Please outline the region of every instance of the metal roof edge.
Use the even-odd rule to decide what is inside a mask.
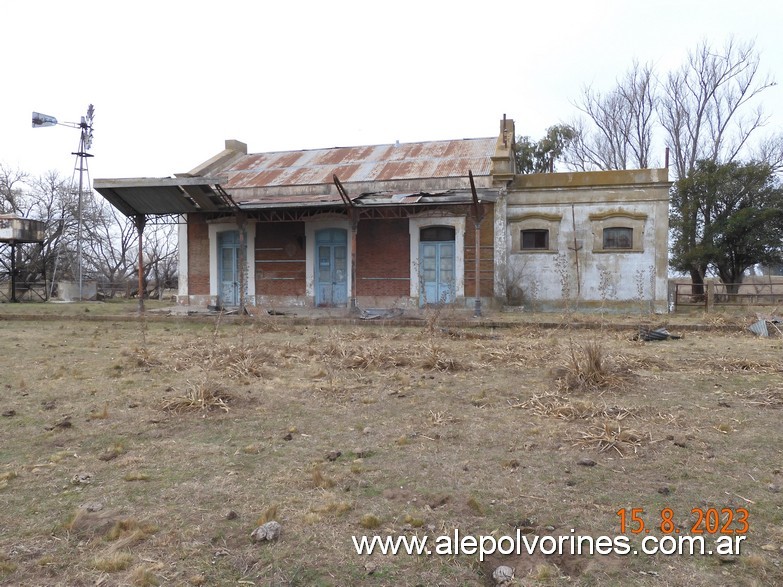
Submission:
[[[196,177],[186,177],[145,178],[97,178],[93,180],[93,185],[94,189],[103,188],[149,187],[165,187],[191,185],[219,185],[225,182],[225,178],[200,176]]]

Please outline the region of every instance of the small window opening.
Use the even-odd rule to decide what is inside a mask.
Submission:
[[[614,227],[612,228],[605,228],[603,231],[603,249],[631,249],[633,245],[633,229],[629,227]]]
[[[521,248],[524,250],[545,250],[549,249],[549,230],[545,229],[530,229],[521,231]]]

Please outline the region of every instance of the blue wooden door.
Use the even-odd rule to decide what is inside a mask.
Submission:
[[[454,302],[455,293],[455,241],[426,241],[420,243],[420,254],[422,293],[421,304],[441,304]]]
[[[315,255],[316,266],[315,271],[316,306],[342,306],[347,305],[347,275],[348,271],[347,248],[347,231],[342,229],[327,229],[316,232]]]
[[[218,233],[218,264],[219,296],[221,305],[226,306],[237,306],[239,302],[240,289],[239,276],[239,231],[227,231]]]

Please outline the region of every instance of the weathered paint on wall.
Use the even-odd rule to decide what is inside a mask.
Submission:
[[[668,182],[665,178],[665,170],[636,170],[579,174],[544,174],[518,177],[506,201],[506,218],[507,290],[516,289],[520,303],[542,310],[566,304],[580,304],[584,307],[605,305],[662,311],[667,310],[668,230]],[[603,229],[613,227],[630,227],[633,231],[633,243],[627,250],[607,250],[603,249]],[[547,250],[524,250],[520,244],[521,230],[548,228],[551,239]]]

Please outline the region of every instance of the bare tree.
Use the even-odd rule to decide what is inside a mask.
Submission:
[[[759,77],[760,58],[753,42],[737,43],[731,38],[718,52],[706,41],[700,43],[694,51],[689,53],[687,62],[678,70],[669,74],[663,86],[659,107],[659,116],[671,148],[677,178],[684,178],[694,170],[697,161],[702,160],[718,163],[728,163],[735,160],[752,135],[764,125],[768,118],[760,104],[752,106],[751,102],[762,92],[774,84],[770,77]]]
[[[66,277],[73,279],[77,272],[76,266],[77,210],[77,196],[72,190],[68,181],[64,179],[55,171],[51,171],[30,181],[30,189],[26,196],[29,206],[23,213],[25,217],[34,218],[43,222],[45,226],[45,239],[42,249],[42,268],[49,278],[55,278],[58,271]]]
[[[42,245],[28,245],[16,248],[15,265],[18,282],[39,282],[44,280],[74,279],[78,273],[77,246],[79,195],[71,183],[52,172],[33,178],[21,171],[0,165],[0,214],[13,214],[23,218],[35,219],[44,222],[45,239]],[[138,278],[138,234],[133,220],[124,216],[104,199],[88,191],[82,193],[82,255],[83,273],[103,286],[122,284]],[[176,226],[148,224],[144,237],[145,282],[151,279],[161,299],[165,290],[177,286],[177,257]],[[0,254],[0,266],[10,275],[10,257]]]
[[[152,282],[154,286],[151,295],[156,293],[159,299],[163,300],[165,290],[174,287],[177,281],[178,261],[176,231],[176,225],[166,224],[157,225],[153,224],[147,227],[144,236],[144,280],[145,284]]]
[[[750,151],[750,159],[753,161],[759,161],[767,163],[774,172],[780,172],[783,167],[783,133],[778,135],[767,137],[759,141],[755,147]]]
[[[84,231],[86,237],[83,249],[84,259],[91,273],[102,286],[107,289],[109,297],[114,297],[116,285],[124,285],[131,277],[135,270],[138,236],[133,221],[126,217],[102,198],[90,198],[85,208]]]
[[[19,282],[38,282],[43,280],[45,276],[51,278],[59,265],[65,267],[67,273],[73,269],[71,262],[76,259],[72,249],[75,242],[76,213],[76,205],[66,181],[53,171],[32,179],[26,173],[0,166],[0,211],[21,217],[38,220],[44,223],[44,242],[40,245],[27,245],[23,247],[17,247],[15,263]],[[2,258],[0,262],[7,267],[6,259]]]
[[[23,191],[28,175],[20,170],[11,168],[0,164],[0,213],[5,214],[19,214],[20,210],[19,206],[20,202],[23,198]]]
[[[651,65],[641,65],[635,61],[633,65],[617,83],[615,88],[605,94],[585,86],[581,99],[574,105],[586,116],[571,123],[577,132],[577,138],[567,147],[568,164],[578,169],[596,169],[605,170],[649,167],[650,155],[657,102],[653,69]]]

